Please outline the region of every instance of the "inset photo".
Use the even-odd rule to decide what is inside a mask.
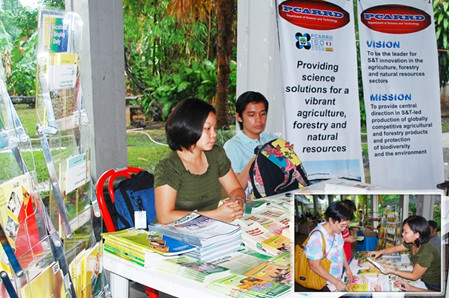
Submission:
[[[426,292],[430,295],[441,294],[444,289],[444,277],[447,273],[443,263],[446,245],[442,246],[441,235],[442,214],[441,210],[442,194],[368,194],[295,194],[295,242],[294,265],[295,292]]]

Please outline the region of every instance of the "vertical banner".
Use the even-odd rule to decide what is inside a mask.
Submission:
[[[364,94],[366,113],[371,183],[395,188],[414,189],[435,189],[437,184],[444,181],[443,166],[438,61],[434,26],[432,1],[416,0],[360,0],[358,6],[360,46]]]
[[[286,135],[288,140],[295,145],[295,151],[303,162],[310,180],[344,177],[364,181],[363,165],[362,161],[357,73],[357,59],[354,26],[353,0],[322,1],[296,0],[278,1],[278,25],[280,45],[281,65],[285,106]]]

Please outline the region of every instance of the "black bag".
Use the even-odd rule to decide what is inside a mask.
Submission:
[[[250,188],[252,198],[260,198],[298,189],[309,185],[310,184],[306,173],[300,160],[293,150],[293,145],[280,138],[277,138],[255,149],[256,159],[252,164],[249,171],[249,178],[248,185]]]
[[[151,224],[156,217],[154,190],[154,176],[147,171],[140,171],[139,173],[130,175],[132,176],[124,180],[119,183],[114,196],[114,206],[115,212],[110,212],[116,231],[135,226],[134,217],[134,211],[146,211],[147,225]]]

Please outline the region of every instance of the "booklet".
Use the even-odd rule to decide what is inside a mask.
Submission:
[[[290,266],[284,266],[268,262],[265,262],[245,273],[246,276],[256,278],[267,281],[271,281],[276,282],[288,284],[292,282],[292,274]]]
[[[385,273],[385,268],[381,265],[383,264],[381,264],[372,258],[371,257],[367,257],[367,261],[368,261],[377,267],[381,272]]]
[[[275,297],[280,296],[291,291],[292,286],[282,283],[270,281],[266,281],[256,278],[238,274],[234,274],[212,282],[207,286],[207,288],[232,297]]]
[[[185,256],[181,256],[176,258],[171,259],[167,259],[161,262],[158,268],[160,270],[175,274],[195,281],[207,284],[212,281],[231,274],[229,269],[215,264],[202,261],[197,259]]]
[[[155,224],[149,225],[149,231],[156,232],[169,236],[187,243],[201,247],[211,245],[222,241],[225,242],[230,239],[235,238],[234,235],[240,235],[241,231],[239,226],[231,224],[194,212],[192,212],[177,221],[167,224]]]

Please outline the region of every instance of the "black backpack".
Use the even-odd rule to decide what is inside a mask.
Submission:
[[[249,177],[248,186],[250,189],[252,198],[260,198],[290,191],[310,185],[306,172],[300,160],[293,149],[293,145],[280,138],[278,138],[260,146],[255,149],[256,159],[252,164],[249,171]]]

